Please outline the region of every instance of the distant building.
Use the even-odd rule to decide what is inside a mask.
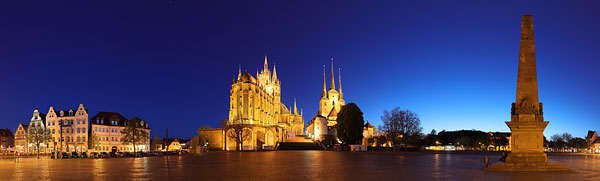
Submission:
[[[596,131],[592,131],[590,130],[587,135],[586,137],[586,141],[588,145],[590,152],[595,153],[600,153],[600,139],[598,139],[598,135]]]
[[[127,127],[128,122],[130,121],[120,114],[115,112],[101,112],[90,118],[90,132],[89,137],[92,138],[95,134],[96,143],[90,150],[102,152],[134,152],[133,145],[129,144],[123,144],[122,139],[126,134],[122,133]],[[145,131],[149,137],[143,141],[136,144],[136,151],[150,151],[150,129],[147,122],[139,118],[135,117],[130,120],[134,120],[136,127]]]
[[[181,143],[180,143],[178,138],[175,138],[167,140],[167,144],[168,146],[166,151],[178,151],[182,150],[182,146]]]
[[[29,125],[23,124],[20,123],[15,133],[14,138],[14,144],[17,152],[24,153],[33,153],[35,148],[33,144],[27,142],[27,135],[29,132],[29,130],[35,128],[46,129],[46,115],[41,112],[40,113],[38,109],[34,109],[32,117],[29,122]],[[43,142],[40,146],[40,153],[44,153],[47,152],[47,144]]]
[[[327,92],[326,87],[326,81],[325,68],[324,66],[322,95],[319,104],[319,109],[317,114],[307,125],[306,131],[313,139],[318,140],[330,139],[337,140],[336,134],[337,116],[338,113],[345,104],[345,100],[343,98],[341,83],[341,70],[339,73],[339,93],[335,87],[335,81],[333,67],[333,59],[332,57],[331,77],[329,89]]]
[[[367,122],[363,128],[363,138],[362,145],[376,146],[376,143],[374,142],[371,144],[368,143],[368,141],[370,138],[374,138],[378,136],[379,136],[379,134],[376,127],[372,125],[367,121]]]
[[[28,144],[26,138],[27,133],[29,125],[20,123],[16,130],[14,136],[15,136],[14,141],[15,147],[17,152],[21,153],[30,151],[28,149]]]
[[[12,132],[8,129],[0,129],[0,152],[5,153],[3,152],[8,152],[8,149],[14,147],[14,136]]]
[[[73,109],[57,111],[51,106],[46,117],[47,128],[50,129],[52,135],[52,139],[49,143],[48,149],[52,151],[52,152],[60,150],[62,152],[86,152],[88,149],[88,131],[89,127],[88,114],[88,110],[84,108],[83,104],[80,104],[74,111]]]

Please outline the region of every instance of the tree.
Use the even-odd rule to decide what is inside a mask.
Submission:
[[[45,128],[41,126],[31,126],[28,131],[26,135],[26,139],[28,144],[32,144],[36,149],[37,157],[39,160],[40,145],[42,144],[46,144],[51,141],[52,137],[51,138],[50,130]]]
[[[243,147],[242,145],[244,141],[246,141],[251,138],[251,133],[247,131],[244,130],[245,126],[242,124],[233,124],[235,125],[230,125],[223,128],[227,128],[227,130],[233,130],[231,131],[227,131],[227,135],[226,136],[232,139],[236,142],[236,150],[239,150],[243,151]]]
[[[337,115],[337,120],[336,118],[337,124],[336,128],[337,130],[337,136],[340,141],[345,144],[358,144],[362,141],[363,135],[362,135],[364,128],[364,122],[363,113],[357,105],[353,103],[349,103],[341,108]]]
[[[155,136],[151,142],[152,142],[151,147],[155,149],[153,150],[159,150],[159,146],[157,145],[161,145],[162,147],[163,141],[159,136],[160,135],[155,135]]]
[[[133,118],[127,122],[127,126],[126,127],[121,133],[126,135],[122,137],[121,141],[123,145],[133,145],[133,151],[136,152],[136,146],[138,143],[142,143],[148,139],[149,139],[148,133],[144,130],[141,128],[139,128],[138,123],[135,118]]]
[[[383,123],[382,131],[387,135],[389,140],[395,145],[396,144],[404,143],[409,140],[403,139],[405,137],[411,137],[418,136],[422,129],[420,125],[420,120],[417,114],[409,110],[401,110],[398,106],[390,111],[384,110],[381,119]]]
[[[224,119],[225,120],[221,120],[219,123],[219,125],[222,129],[223,128],[227,127],[228,123],[228,120]]]
[[[96,146],[99,142],[99,140],[94,131],[91,131],[91,133],[88,140],[88,148],[92,148],[95,152],[97,146]]]

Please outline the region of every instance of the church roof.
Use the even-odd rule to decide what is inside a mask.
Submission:
[[[371,125],[368,121],[365,125],[365,128],[375,128],[375,126]]]
[[[591,139],[596,133],[596,131],[590,131],[592,130],[588,131],[588,133],[586,137],[586,139]]]
[[[245,72],[242,77],[241,80],[244,82],[255,82],[255,78],[250,74],[251,73]]]
[[[330,117],[337,116],[338,110],[337,112],[334,106],[330,112],[327,117]]]

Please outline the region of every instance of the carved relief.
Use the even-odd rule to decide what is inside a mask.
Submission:
[[[517,108],[517,112],[520,114],[533,114],[538,115],[539,113],[536,109],[535,103],[528,97],[524,97],[520,102]]]

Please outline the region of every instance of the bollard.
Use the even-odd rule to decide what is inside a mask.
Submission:
[[[486,155],[484,158],[484,168],[487,168],[489,163],[489,157]]]

